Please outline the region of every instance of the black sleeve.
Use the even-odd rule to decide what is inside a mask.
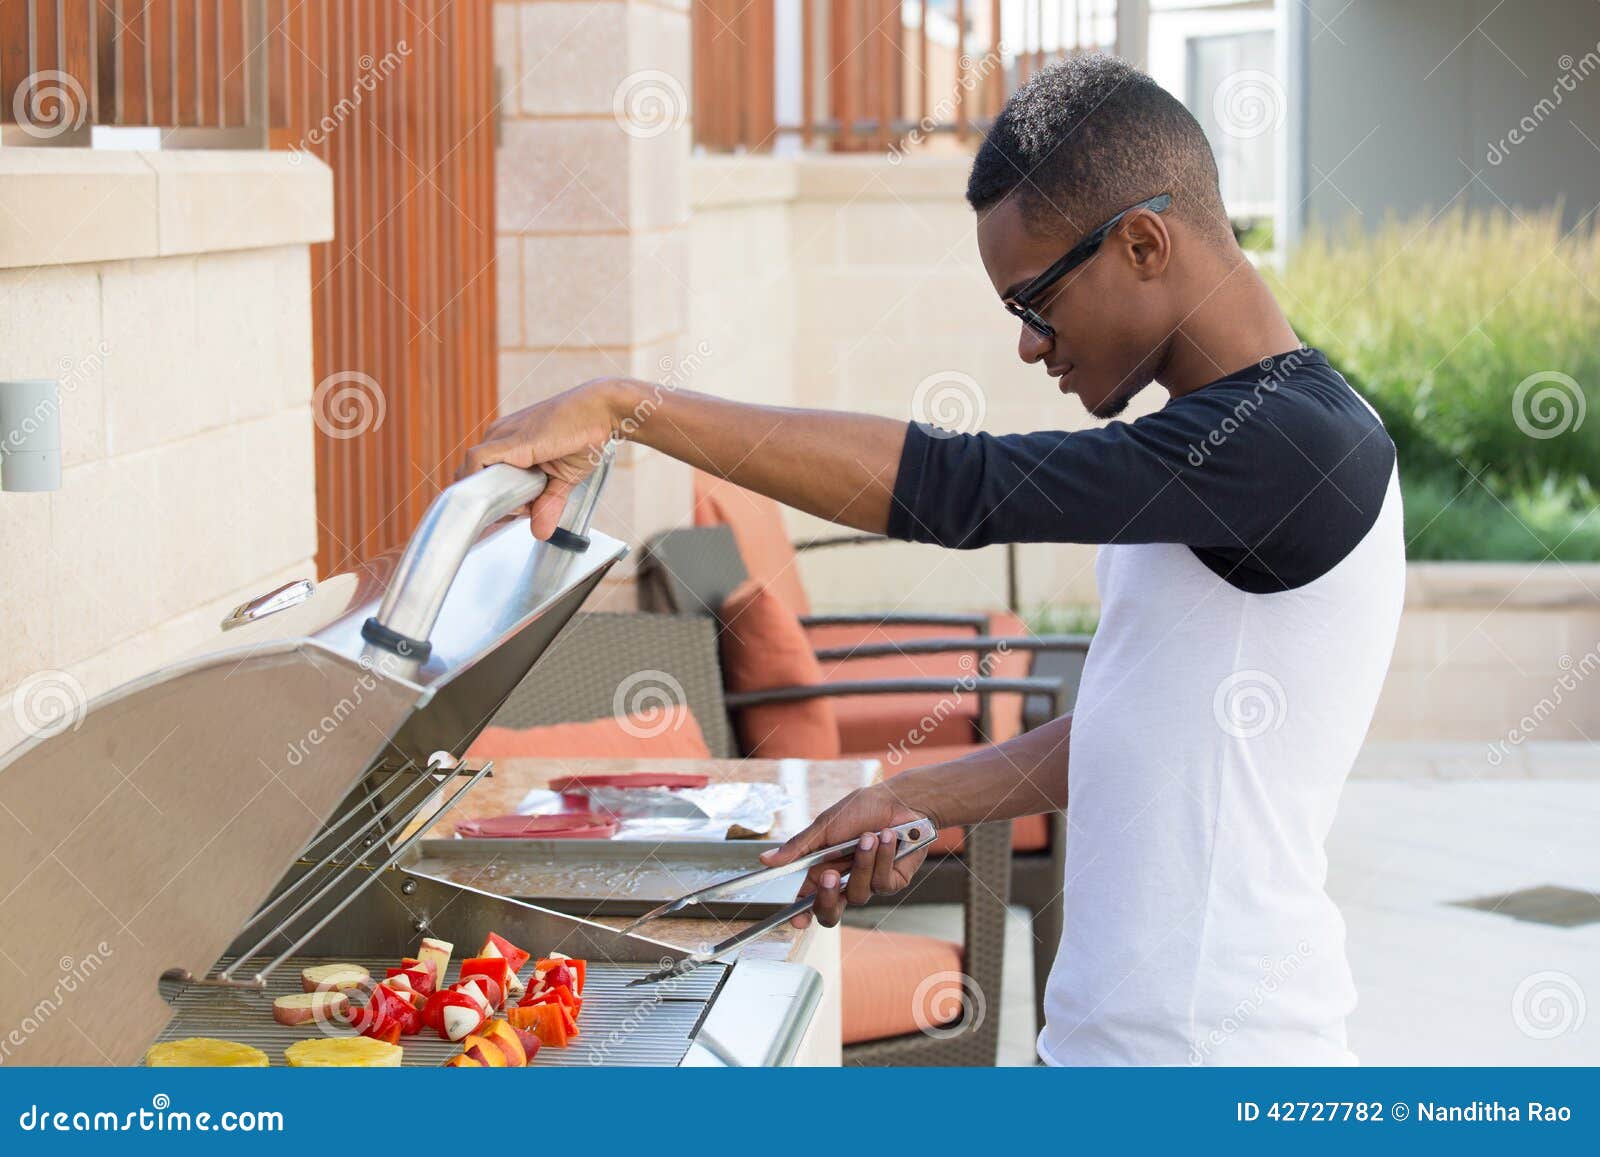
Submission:
[[[902,454],[888,529],[891,537],[966,549],[1004,542],[1175,543],[1202,550],[1255,552],[1308,535],[1330,520],[1349,523],[1348,532],[1332,534],[1348,550],[1375,521],[1393,461],[1393,446],[1375,416],[1340,382],[1344,396],[1330,389],[1279,389],[1266,394],[1249,384],[1215,383],[1136,420],[1080,431],[998,436],[951,434],[913,423]]]

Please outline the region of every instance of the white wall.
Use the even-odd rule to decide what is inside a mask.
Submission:
[[[284,154],[96,153],[85,149],[0,149],[0,201],[9,211],[0,236],[0,378],[56,378],[61,382],[64,473],[59,492],[0,495],[0,751],[48,719],[51,705],[71,707],[167,661],[213,636],[229,607],[293,577],[314,577],[315,534],[309,242],[331,237],[331,174],[314,158],[292,167]]]

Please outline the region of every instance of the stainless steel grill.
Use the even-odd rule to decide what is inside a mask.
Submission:
[[[312,961],[358,962],[380,976],[429,935],[454,942],[460,960],[494,930],[538,955],[560,952],[590,961],[579,1035],[567,1049],[540,1050],[540,1064],[771,1064],[791,1059],[820,996],[818,976],[803,966],[754,961],[697,970],[673,985],[623,991],[628,981],[687,955],[684,950],[432,875],[414,852],[417,836],[492,767],[462,765],[460,757],[626,547],[587,527],[605,467],[573,498],[559,539],[538,544],[523,519],[492,525],[538,495],[544,476],[497,465],[447,489],[431,507],[403,554],[321,583],[297,582],[244,604],[227,617],[216,646],[99,698],[75,728],[22,745],[0,759],[0,810],[22,834],[0,844],[0,926],[7,930],[7,960],[27,978],[0,986],[0,1021],[26,1030],[3,1059],[20,1064],[135,1064],[154,1040],[207,1034],[259,1045],[279,1064],[284,1046],[319,1030],[279,1026],[271,1018],[272,999],[298,988],[300,970]],[[436,1064],[459,1049],[424,1032],[404,1039],[406,1064]],[[93,953],[93,983],[58,983],[75,959]]]

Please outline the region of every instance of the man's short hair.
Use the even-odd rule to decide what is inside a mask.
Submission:
[[[969,177],[966,200],[980,213],[1014,194],[1030,230],[1072,241],[1135,202],[1165,192],[1175,199],[1170,214],[1181,218],[1212,239],[1232,238],[1220,193],[1215,159],[1201,126],[1183,104],[1146,75],[1121,60],[1100,54],[1063,60],[1036,73],[1011,97],[980,146]]]

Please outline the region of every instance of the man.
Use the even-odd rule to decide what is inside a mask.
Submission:
[[[1180,103],[1126,64],[1101,57],[1071,60],[1038,74],[1011,99],[978,153],[968,186],[982,262],[1003,304],[1021,322],[1018,351],[1100,418],[1112,418],[1154,380],[1171,396],[1163,408],[1139,419],[1071,433],[957,436],[884,418],[736,404],[619,380],[598,380],[499,421],[467,463],[539,466],[554,480],[532,509],[535,534],[550,533],[565,496],[606,438],[626,436],[783,502],[855,528],[962,549],[1000,542],[1097,542],[1101,617],[1072,716],[953,763],[906,772],[846,799],[768,858],[772,863],[859,836],[855,859],[812,871],[816,918],[833,925],[847,905],[906,886],[921,857],[896,861],[888,826],[923,814],[944,827],[1068,808],[1064,935],[1049,983],[1038,1053],[1051,1064],[1352,1063],[1343,1023],[1355,1000],[1340,915],[1326,894],[1324,840],[1377,699],[1401,611],[1404,558],[1394,447],[1375,415],[1316,351],[1304,348],[1233,238],[1204,133]]]

